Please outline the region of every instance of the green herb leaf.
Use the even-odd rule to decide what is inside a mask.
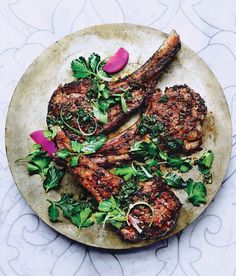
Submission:
[[[95,74],[96,72],[96,70],[97,66],[101,59],[99,55],[95,53],[94,53],[90,55],[88,59],[88,63],[91,69]]]
[[[104,212],[108,212],[112,210],[112,204],[109,199],[105,200],[104,200],[99,204],[98,209],[100,211]]]
[[[88,66],[88,65],[84,57],[80,57],[77,59],[73,60],[71,64],[71,68],[73,72],[74,77],[78,78],[78,79],[82,78],[86,78],[94,74]]]
[[[137,175],[137,173],[131,166],[127,165],[124,166],[119,168],[115,168],[114,170],[114,174],[119,176],[123,176],[126,181],[130,180],[132,177]]]
[[[51,163],[49,169],[47,171],[46,177],[43,183],[43,186],[46,192],[50,191],[49,190],[57,188],[61,179],[64,175],[65,173],[64,169],[59,169],[55,167],[54,163]]]
[[[165,180],[169,186],[170,186],[177,189],[183,188],[185,186],[185,182],[181,177],[174,173],[169,173],[165,176]]]
[[[107,139],[108,138],[104,135],[97,135],[99,136],[94,136],[90,138],[86,138],[88,139],[82,144],[81,152],[88,155],[94,153],[102,147],[105,143]]]
[[[70,166],[72,167],[76,167],[78,164],[79,156],[73,156],[71,157]]]
[[[125,113],[129,112],[128,111],[126,102],[124,98],[124,96],[122,96],[121,99],[121,103],[122,111]]]
[[[135,142],[131,147],[130,153],[137,155],[144,157],[144,156],[153,157],[156,155],[157,146],[153,143],[151,142],[137,141],[139,142]]]
[[[96,119],[104,124],[106,124],[108,121],[108,115],[106,111],[105,115],[100,109],[96,101],[95,103],[94,101],[93,106],[93,112],[94,116]]]
[[[104,226],[106,222],[108,222],[114,226],[114,227],[119,228],[121,227],[124,221],[126,221],[126,216],[124,212],[119,208],[120,206],[118,202],[112,197],[110,198],[105,200],[99,203],[98,210],[101,212],[97,212],[92,216],[96,219],[97,223],[103,223]]]
[[[71,148],[73,152],[80,153],[83,146],[82,143],[80,143],[76,141],[72,141],[71,144]]]
[[[92,212],[93,211],[89,208],[86,208],[80,212],[80,227],[88,227],[92,225],[94,223],[90,220],[88,220]]]
[[[54,223],[58,221],[59,213],[59,211],[56,205],[52,202],[48,209],[48,213],[50,221]]]
[[[201,182],[195,182],[191,179],[188,179],[186,182],[186,186],[185,191],[187,192],[188,196],[188,200],[195,206],[200,206],[201,203],[205,204],[206,202],[206,195],[207,193],[205,185]]]
[[[56,156],[58,156],[60,158],[65,159],[70,155],[70,151],[69,151],[66,149],[62,149],[56,152]]]

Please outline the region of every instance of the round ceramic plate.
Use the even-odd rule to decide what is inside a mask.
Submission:
[[[15,160],[27,156],[31,145],[29,134],[34,130],[46,128],[46,118],[48,102],[54,90],[61,84],[74,80],[70,68],[71,60],[82,55],[86,57],[93,52],[100,54],[102,58],[112,55],[120,47],[126,48],[130,54],[129,63],[124,72],[129,73],[139,67],[156,51],[167,35],[157,30],[142,26],[126,24],[111,24],[91,27],[72,34],[55,43],[39,56],[25,72],[16,89],[9,108],[6,129],[6,144],[9,163],[15,181],[22,195],[30,206],[42,220],[59,232],[72,239],[91,246],[113,249],[123,249],[137,247],[142,247],[157,241],[152,240],[135,243],[124,242],[119,236],[108,227],[104,229],[96,225],[90,228],[82,229],[78,238],[78,229],[66,220],[58,223],[50,223],[47,211],[48,203],[45,199],[58,200],[63,192],[78,194],[80,190],[79,185],[68,174],[64,178],[58,190],[45,193],[40,177],[36,175],[29,177],[25,166],[15,164]],[[176,229],[167,236],[168,237],[183,229],[199,216],[213,199],[221,184],[227,168],[231,149],[231,121],[225,97],[217,80],[206,64],[191,50],[183,45],[181,50],[159,82],[158,87],[163,88],[177,84],[187,84],[200,94],[204,99],[208,108],[208,113],[204,128],[203,149],[209,149],[213,150],[215,157],[212,170],[213,174],[213,183],[207,185],[207,204],[196,208],[188,202],[186,193],[182,191],[174,191],[180,199],[183,205],[181,210]],[[188,175],[196,180],[200,178],[199,174],[192,169]]]

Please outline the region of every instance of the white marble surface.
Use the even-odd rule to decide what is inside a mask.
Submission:
[[[83,275],[144,276],[187,275],[200,275],[207,276],[236,275],[236,157],[236,80],[235,76],[236,68],[236,0],[219,1],[211,0],[44,0],[37,1],[29,0],[0,0],[0,276],[5,275],[44,276],[51,275],[62,276]],[[56,40],[70,33],[87,26],[114,22],[126,22],[147,25],[168,32],[174,28],[180,33],[182,40],[200,55],[207,63],[216,75],[224,90],[232,116],[233,124],[233,144],[231,161],[223,184],[214,201],[199,219],[177,236],[147,248],[132,251],[118,252],[99,250],[78,244],[58,234],[38,219],[22,198],[17,189],[9,171],[4,145],[4,132],[6,115],[9,103],[15,87],[21,76],[34,58]]]

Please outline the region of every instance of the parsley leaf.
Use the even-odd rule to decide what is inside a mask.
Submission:
[[[104,135],[97,135],[99,136],[95,136],[88,138],[87,139],[82,145],[81,152],[88,155],[94,153],[102,147],[105,143],[107,139],[108,138]]]
[[[115,168],[114,170],[114,174],[119,176],[123,176],[125,181],[127,181],[131,179],[132,177],[137,175],[137,171],[134,170],[131,166],[127,165],[124,166],[119,168]]]
[[[73,72],[74,77],[79,78],[77,79],[83,78],[87,78],[91,76],[91,75],[95,75],[93,71],[89,67],[84,57],[83,58],[82,56],[77,59],[73,60],[71,64],[71,68]]]
[[[48,208],[48,213],[50,221],[55,222],[57,222],[60,214],[58,210],[61,210],[64,217],[66,218],[74,224],[80,229],[82,228],[91,226],[94,222],[91,218],[93,208],[93,204],[91,200],[81,200],[77,201],[73,200],[73,195],[71,194],[62,194],[60,200],[58,201],[52,201],[48,200],[51,204]]]
[[[138,155],[142,157],[148,156],[149,157],[154,157],[156,154],[157,147],[154,143],[150,142],[149,142],[140,141],[136,142],[131,146],[130,153],[136,155]]]
[[[100,202],[98,208],[99,212],[96,212],[93,216],[96,220],[97,223],[103,223],[104,227],[107,222],[111,224],[115,227],[119,229],[126,220],[126,214],[120,208],[120,204],[115,200],[113,196],[111,198],[103,200],[104,201]]]
[[[52,162],[49,167],[47,171],[46,177],[43,183],[43,186],[46,192],[47,192],[52,189],[54,189],[58,187],[60,181],[64,175],[65,173],[64,169],[62,169],[56,168],[54,162]]]
[[[70,151],[66,149],[62,149],[56,152],[56,156],[58,156],[60,158],[65,159],[70,155]]]
[[[100,108],[100,107],[97,102],[94,102],[92,106],[93,108],[93,112],[94,116],[96,119],[104,124],[106,124],[108,121],[108,116],[107,112],[104,113]]]
[[[59,211],[55,203],[53,203],[49,206],[48,211],[48,213],[50,221],[53,222],[57,222],[58,220],[59,215]]]
[[[195,206],[200,206],[201,203],[205,204],[206,202],[206,195],[207,193],[205,185],[201,182],[195,182],[191,179],[188,179],[186,182],[186,186],[185,191],[187,192],[188,196],[188,200]]]
[[[166,178],[164,178],[168,185],[174,188],[179,189],[185,187],[185,181],[178,175],[174,173],[169,173],[164,177]]]
[[[211,150],[207,150],[200,159],[195,161],[195,164],[199,166],[198,167],[199,170],[203,175],[204,182],[209,183],[213,182],[212,181],[212,176],[211,172],[212,164],[214,159],[214,155],[212,151]]]
[[[70,166],[72,167],[76,167],[78,164],[79,156],[71,156]]]

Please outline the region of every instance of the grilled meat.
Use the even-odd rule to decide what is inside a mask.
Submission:
[[[110,173],[106,170],[94,163],[86,156],[82,155],[79,159],[78,167],[69,167],[69,171],[73,176],[86,190],[90,192],[95,199],[99,202],[110,197],[118,194],[121,186],[123,183],[123,179]]]
[[[148,239],[156,239],[166,235],[175,228],[181,207],[181,204],[179,200],[164,181],[160,178],[155,178],[154,180],[140,183],[140,190],[132,197],[131,202],[135,203],[140,202],[145,202],[149,204],[152,208],[153,212],[153,217],[151,211],[149,207],[145,205],[136,205],[131,211],[129,220],[135,220],[142,231],[139,231],[131,225],[126,224],[120,228],[118,232],[124,240],[134,242],[141,240]]]
[[[164,125],[164,131],[158,135],[160,142],[161,149],[168,149],[168,145],[169,141],[174,141],[178,140],[182,141],[182,145],[180,146],[179,151],[184,151],[187,153],[198,150],[201,144],[203,132],[202,131],[202,126],[207,112],[207,108],[204,101],[198,93],[186,85],[177,85],[173,87],[166,88],[164,94],[159,89],[147,99],[148,104],[144,116],[155,116],[158,122]],[[145,138],[138,133],[139,121],[119,135],[110,140],[108,140],[104,146],[92,157],[93,161],[101,165],[105,166],[122,163],[131,159],[129,151],[133,142]],[[114,156],[112,159],[111,155]]]
[[[98,123],[98,127],[95,134],[104,133],[109,133],[119,126],[123,122],[128,119],[130,114],[134,113],[143,103],[148,95],[152,92],[155,87],[160,76],[173,59],[181,47],[180,39],[177,33],[173,31],[153,56],[139,69],[133,73],[131,75],[113,82],[108,83],[108,87],[111,93],[117,94],[122,93],[124,89],[128,89],[132,99],[126,101],[127,107],[127,113],[123,112],[120,104],[115,104],[108,109],[108,123],[104,124]],[[61,115],[65,115],[69,116],[69,125],[74,128],[78,129],[77,113],[75,112],[82,108],[88,112],[92,113],[92,107],[87,95],[89,90],[93,89],[93,85],[91,79],[83,79],[60,86],[54,92],[49,102],[48,110],[47,121],[49,127],[54,124],[58,124],[61,120]],[[77,140],[79,139],[78,135],[69,128],[64,126],[66,134],[70,139]]]
[[[87,191],[91,193],[94,198],[99,202],[105,199],[118,194],[121,186],[124,182],[122,178],[116,176],[110,173],[106,170],[99,166],[87,157],[82,154],[79,159],[78,164],[75,168],[69,165],[70,157],[67,158],[66,162],[60,164],[61,160],[55,156],[55,161],[61,165],[67,166],[71,174]],[[72,152],[70,144],[70,139],[66,135],[64,131],[59,131],[56,136],[56,140],[59,150],[66,149]]]
[[[161,141],[165,147],[168,142],[168,138],[175,139],[173,140],[180,139],[183,143],[182,148],[180,149],[188,153],[196,150],[200,147],[202,140],[202,134],[203,136],[202,128],[203,122],[207,113],[207,108],[204,101],[199,94],[192,89],[186,85],[177,85],[165,89],[164,96],[160,93],[156,93],[151,96],[149,102],[150,103],[147,109],[145,114],[149,115],[155,115],[159,123],[163,123],[165,127],[164,131],[161,136]],[[164,97],[165,101],[162,100]]]

